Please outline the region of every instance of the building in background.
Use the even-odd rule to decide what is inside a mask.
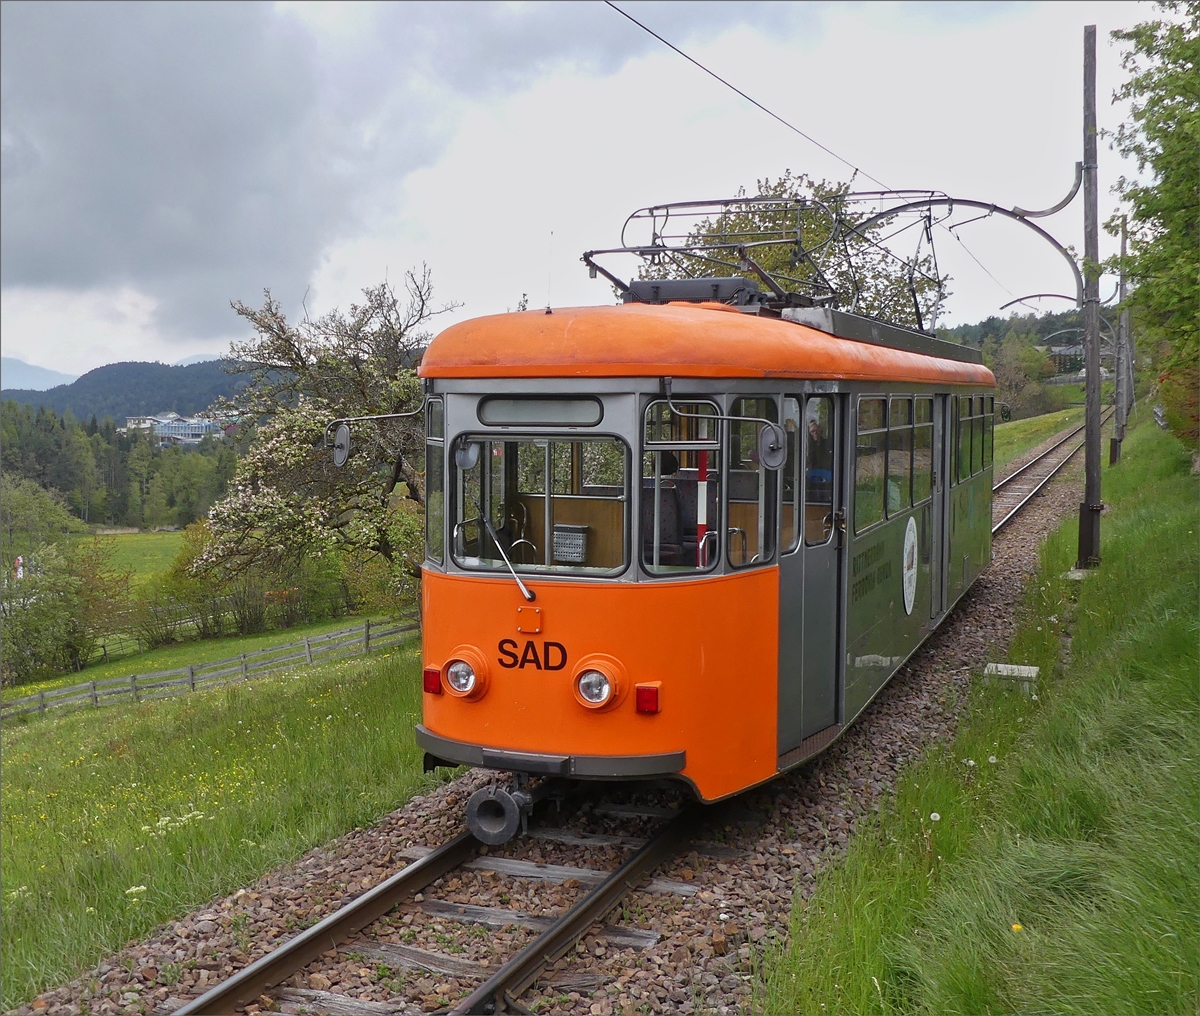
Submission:
[[[195,416],[184,417],[174,412],[169,412],[146,416],[127,416],[125,428],[118,428],[123,432],[138,430],[151,432],[158,438],[160,446],[179,445],[197,445],[206,437],[211,436],[218,439],[224,437],[224,428],[220,422],[210,418]]]

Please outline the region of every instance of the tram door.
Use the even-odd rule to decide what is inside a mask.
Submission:
[[[785,398],[785,417],[789,424],[789,454],[784,485],[784,546],[794,546],[794,551],[781,558],[779,710],[779,751],[781,755],[799,746],[804,739],[833,725],[837,718],[837,685],[841,632],[841,560],[846,539],[841,490],[842,415],[839,396],[816,395],[804,400]]]
[[[932,449],[931,460],[933,464],[931,518],[931,583],[930,618],[938,618],[945,608],[947,545],[948,494],[950,485],[949,458],[947,454],[948,412],[948,401],[945,395],[934,395]]]

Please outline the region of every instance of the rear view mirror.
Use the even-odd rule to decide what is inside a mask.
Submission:
[[[466,442],[458,446],[455,452],[455,464],[461,471],[470,471],[478,464],[481,452],[481,446],[479,442]]]
[[[760,428],[758,442],[758,455],[760,464],[766,469],[777,470],[785,463],[787,453],[785,432],[778,424],[766,424]]]
[[[350,430],[348,425],[343,423],[337,427],[334,438],[333,457],[335,466],[340,467],[345,465],[350,451]]]

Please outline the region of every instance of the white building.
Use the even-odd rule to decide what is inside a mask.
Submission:
[[[159,440],[161,447],[173,444],[196,445],[206,436],[222,437],[224,431],[219,423],[209,418],[195,416],[185,417],[173,412],[146,416],[135,416],[127,417],[124,431],[140,430],[152,432]]]

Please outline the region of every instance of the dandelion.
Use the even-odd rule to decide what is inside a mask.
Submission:
[[[1023,928],[1020,923],[1012,923],[1011,928],[1014,933],[1018,933],[1022,932]]]
[[[1038,696],[1036,693],[1032,693],[1034,694],[1031,694],[1031,700],[1034,701],[1038,701]]]
[[[930,815],[930,820],[933,822],[939,822],[941,817],[940,814],[936,812],[932,812]]]
[[[988,762],[992,764],[996,764],[998,758],[994,755],[988,756]]]

